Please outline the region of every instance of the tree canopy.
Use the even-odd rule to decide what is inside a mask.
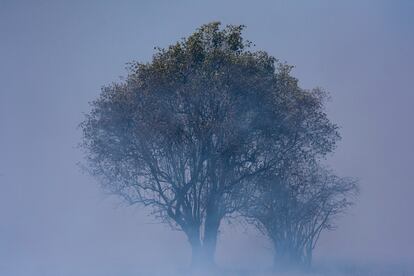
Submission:
[[[323,156],[334,149],[339,137],[337,126],[329,120],[324,110],[324,94],[320,89],[306,90],[299,87],[298,80],[291,75],[292,66],[280,62],[265,52],[252,50],[251,43],[242,37],[243,26],[227,26],[223,28],[216,22],[202,26],[188,37],[166,48],[158,48],[151,61],[147,63],[133,62],[129,64],[128,75],[125,80],[104,87],[99,97],[91,103],[91,110],[81,125],[83,132],[83,147],[91,173],[100,179],[104,189],[120,196],[130,204],[141,204],[149,207],[158,218],[185,233],[193,249],[193,262],[212,262],[220,223],[228,215],[240,211],[245,203],[240,194],[261,175],[271,170],[279,169],[297,160],[307,160]]]

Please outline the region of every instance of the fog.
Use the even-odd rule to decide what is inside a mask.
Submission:
[[[355,206],[340,220],[336,231],[323,233],[315,254],[315,265],[330,266],[342,273],[344,266],[385,268],[405,267],[414,261],[414,222],[412,212],[414,148],[414,118],[412,82],[413,76],[414,50],[414,1],[232,1],[133,1],[22,1],[0,0],[0,275],[145,275],[165,271],[167,275],[185,270],[190,260],[190,248],[183,234],[170,229],[147,214],[146,210],[137,206],[127,207],[117,199],[104,194],[95,179],[82,172],[77,164],[84,158],[77,147],[81,137],[78,125],[89,110],[88,102],[99,96],[100,88],[126,74],[125,63],[134,60],[149,61],[156,46],[164,47],[191,33],[202,24],[218,20],[225,24],[246,24],[245,36],[256,44],[255,48],[268,51],[271,55],[296,66],[294,73],[303,88],[321,86],[331,93],[332,101],[327,104],[330,118],[341,127],[342,140],[327,162],[341,175],[356,177],[360,180],[361,194]],[[216,260],[219,265],[237,275],[237,270],[266,272],[266,268],[271,266],[271,245],[255,231],[224,223],[221,228]]]

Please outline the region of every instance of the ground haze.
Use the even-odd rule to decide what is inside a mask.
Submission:
[[[226,24],[247,24],[246,36],[269,53],[297,66],[293,71],[305,89],[320,86],[331,92],[332,100],[328,105],[328,114],[341,128],[342,139],[335,154],[327,159],[327,163],[341,174],[359,177],[362,191],[357,204],[338,223],[338,230],[323,235],[316,251],[315,263],[343,263],[383,270],[414,263],[414,225],[412,211],[414,148],[412,73],[414,38],[412,34],[414,5],[412,1],[305,1],[301,2],[281,1],[211,1],[200,3],[181,1],[173,5],[166,1],[124,1],[120,2],[84,1],[21,1],[1,0],[0,8],[0,275],[66,276],[77,275],[142,275],[141,271],[182,271],[189,264],[191,252],[182,233],[171,231],[151,218],[144,210],[133,207],[127,208],[114,199],[103,194],[95,180],[82,172],[77,165],[83,156],[76,147],[81,135],[78,125],[89,110],[88,102],[96,98],[103,84],[119,80],[118,76],[125,75],[125,63],[132,60],[149,61],[155,46],[165,47],[177,39],[188,35],[201,24],[218,20]],[[234,270],[252,271],[271,266],[271,248],[267,241],[251,229],[242,232],[232,230],[232,225],[223,224],[219,238],[216,259],[219,266]],[[354,275],[379,275],[366,274],[356,271]]]

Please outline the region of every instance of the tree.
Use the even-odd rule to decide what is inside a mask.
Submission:
[[[334,219],[351,205],[358,191],[357,183],[354,179],[337,177],[332,171],[317,164],[316,160],[308,160],[304,162],[295,162],[289,167],[278,173],[272,173],[260,179],[249,208],[245,210],[245,214],[261,232],[265,234],[271,241],[274,247],[274,268],[309,267],[312,260],[312,253],[323,230],[331,230],[335,228]]]
[[[121,197],[129,203],[148,206],[160,220],[185,233],[192,248],[193,265],[202,263],[213,264],[218,232],[222,219],[241,209],[243,203],[240,194],[252,179],[272,168],[281,166],[286,155],[304,156],[315,152],[322,153],[331,151],[338,137],[335,124],[330,123],[322,109],[316,91],[311,92],[299,88],[296,79],[290,76],[291,66],[279,63],[276,59],[261,51],[249,51],[251,43],[242,39],[243,26],[230,26],[220,29],[220,23],[210,23],[201,27],[190,36],[165,49],[158,49],[150,63],[130,63],[129,73],[125,81],[104,87],[98,99],[91,103],[92,109],[81,125],[83,132],[82,146],[85,151],[88,167],[91,173],[100,179],[104,189]]]

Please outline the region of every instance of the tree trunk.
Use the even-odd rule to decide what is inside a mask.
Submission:
[[[200,241],[198,239],[198,242],[194,243],[191,244],[192,250],[192,254],[191,265],[193,268],[197,268],[201,267],[203,263],[202,248]]]
[[[216,249],[218,232],[218,223],[214,225],[209,226],[208,228],[206,224],[205,230],[205,234],[203,242],[203,251],[205,264],[210,267],[215,265],[214,264],[214,257]]]
[[[207,208],[206,217],[204,228],[203,250],[205,259],[205,263],[209,266],[214,266],[214,257],[216,249],[218,233],[219,228],[221,219],[218,209],[216,204],[213,203]]]
[[[198,267],[202,264],[203,260],[203,252],[202,243],[200,239],[200,227],[198,226],[193,226],[189,231],[185,231],[186,235],[187,233],[188,240],[191,246],[192,252],[191,266],[194,267]]]
[[[214,257],[217,243],[218,231],[220,223],[220,219],[216,212],[212,210],[206,214],[206,218],[204,226],[203,236],[202,238],[200,234],[200,230],[192,232],[195,233],[189,239],[192,249],[192,267],[195,268],[201,268],[201,269],[214,267],[215,265]]]
[[[296,251],[292,248],[291,247],[288,242],[284,241],[277,241],[279,242],[274,242],[274,256],[273,261],[274,269],[277,270],[289,270],[293,268],[297,268],[301,266],[300,255],[299,257]]]
[[[210,268],[214,267],[214,255],[215,251],[213,247],[211,245],[203,244],[202,246],[192,245],[192,259],[191,266],[194,268],[199,269]]]
[[[192,256],[191,265],[193,268],[200,269],[210,268],[214,267],[214,256],[216,248],[218,231],[218,224],[214,227],[209,227],[205,226],[205,232],[203,241],[200,239],[200,235],[192,235],[188,237],[191,245],[192,252]]]
[[[306,269],[307,267],[307,269],[311,267],[312,261],[312,252],[313,254],[312,242],[310,242],[310,243],[306,245],[306,253],[304,257],[304,263]]]
[[[192,249],[192,260],[191,265],[193,268],[200,269],[205,269],[214,267],[214,261],[215,245],[207,243],[203,243],[202,245],[200,244],[193,244],[191,245]]]

